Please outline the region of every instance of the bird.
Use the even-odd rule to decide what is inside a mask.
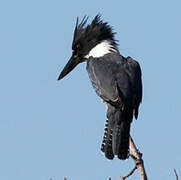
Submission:
[[[121,160],[126,160],[129,156],[130,151],[129,146],[130,128],[133,118],[137,119],[138,117],[139,107],[142,100],[142,75],[141,68],[138,62],[132,58],[121,55],[118,49],[118,40],[115,39],[115,33],[110,25],[102,19],[101,15],[98,13],[88,25],[87,23],[89,16],[84,16],[80,22],[77,16],[72,45],[72,55],[70,59],[64,67],[57,80],[60,80],[73,70],[79,63],[85,62],[87,63],[86,68],[89,78],[96,93],[106,105],[107,109],[106,120],[103,139],[101,146],[101,150],[107,159],[111,160],[115,157]]]

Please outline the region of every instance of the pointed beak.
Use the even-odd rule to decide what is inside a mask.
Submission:
[[[68,62],[65,66],[64,68],[60,74],[58,78],[58,80],[60,80],[64,77],[70,72],[80,63],[79,59],[72,55],[72,56]]]

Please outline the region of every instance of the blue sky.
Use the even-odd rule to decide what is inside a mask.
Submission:
[[[180,9],[181,5],[180,0],[150,1],[138,0],[134,2],[130,0],[124,1],[97,1],[93,0],[89,1],[78,0],[74,1],[49,1],[45,0],[17,1],[8,0],[0,2],[0,77],[1,84],[0,105],[1,110],[0,119],[0,179],[7,180],[47,180],[51,179],[60,180],[67,176],[68,180],[83,179],[89,180],[96,179],[107,179],[111,176],[113,180],[118,180],[120,175],[126,174],[133,166],[132,160],[122,161],[116,160],[110,161],[105,159],[100,150],[106,114],[105,105],[99,100],[92,87],[85,68],[85,63],[80,65],[65,78],[61,81],[56,80],[59,74],[71,55],[71,45],[76,16],[90,15],[90,20],[98,13],[102,13],[102,18],[114,27],[119,44],[120,53],[125,56],[130,56],[139,61],[142,68],[143,76],[144,94],[138,120],[133,121],[132,125],[131,134],[143,155],[148,176],[151,179],[162,179],[166,180],[175,179],[173,169],[175,168],[181,177],[181,160],[180,151],[181,147],[180,134],[181,121],[180,116],[181,87],[180,83],[181,49],[181,13]],[[139,174],[135,173],[129,180],[137,178]]]

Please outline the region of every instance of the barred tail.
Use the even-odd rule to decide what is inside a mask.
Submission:
[[[127,113],[121,110],[117,109],[116,109],[112,106],[108,108],[108,110],[107,115],[108,119],[106,122],[104,136],[102,145],[101,149],[105,154],[105,156],[109,159],[113,159],[115,155],[117,155],[119,159],[124,160],[128,158],[129,148],[129,142],[130,130],[130,126],[132,118],[132,113]]]
[[[130,127],[130,123],[129,123],[125,121],[124,121],[119,124],[121,125],[115,125],[113,132],[113,140],[112,144],[113,150],[114,155],[117,155],[119,159],[124,160],[128,158],[129,148],[129,141]]]
[[[115,158],[114,157],[112,146],[112,129],[110,127],[109,120],[106,120],[106,122],[104,132],[103,143],[102,141],[101,150],[104,154],[105,153],[106,158],[111,159]]]

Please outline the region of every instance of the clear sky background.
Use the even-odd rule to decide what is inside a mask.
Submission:
[[[114,180],[120,180],[119,176],[127,174],[134,165],[131,160],[121,161],[115,159],[111,161],[105,159],[100,150],[106,116],[105,104],[100,101],[92,87],[85,68],[86,64],[81,64],[65,78],[61,81],[57,81],[57,77],[71,55],[71,46],[74,27],[77,15],[81,18],[85,15],[90,15],[89,23],[96,14],[100,12],[104,20],[109,22],[117,33],[116,37],[119,41],[120,53],[125,56],[130,56],[139,61],[142,68],[143,76],[144,93],[138,120],[133,120],[131,132],[137,146],[143,154],[145,165],[149,179],[162,179],[167,180],[176,179],[173,171],[175,167],[181,178],[181,120],[180,116],[181,86],[181,0],[154,0],[150,1],[140,0],[133,1],[129,0],[110,1],[96,0],[87,1],[83,0],[72,1],[24,0],[5,0],[0,2],[0,80],[1,84],[0,103],[0,179],[7,180],[50,180],[61,180],[66,177],[70,180],[106,180],[110,176]],[[136,172],[129,180],[138,179],[138,175]]]

